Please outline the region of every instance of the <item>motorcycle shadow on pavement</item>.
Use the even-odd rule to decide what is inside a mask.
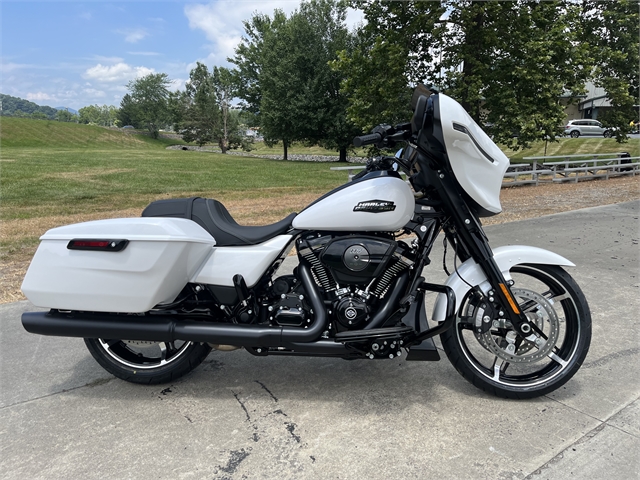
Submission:
[[[111,398],[115,395],[121,399],[148,401],[155,398],[216,403],[236,402],[242,405],[241,397],[275,404],[319,402],[328,405],[332,404],[356,413],[366,410],[368,414],[381,415],[400,411],[407,407],[444,405],[443,398],[460,395],[486,401],[528,404],[539,400],[517,401],[496,398],[481,391],[462,378],[449,363],[444,353],[440,349],[441,362],[407,362],[404,358],[389,360],[360,360],[348,361],[336,358],[287,357],[283,356],[255,357],[242,350],[230,352],[212,351],[202,364],[191,373],[171,383],[156,385],[133,384],[105,374],[95,365],[96,379],[83,386],[91,387],[82,394],[97,398]],[[55,391],[66,390],[71,379],[92,369],[93,359],[88,355],[69,370],[69,380],[50,388]],[[571,395],[577,395],[579,387],[575,381],[571,383]]]

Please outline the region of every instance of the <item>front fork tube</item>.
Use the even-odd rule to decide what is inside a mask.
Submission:
[[[542,336],[546,341],[546,336],[540,330],[535,323],[531,323],[524,312],[520,310],[517,300],[511,292],[510,285],[505,279],[492,257],[478,262],[488,279],[492,287],[491,293],[494,295],[488,299],[492,303],[498,304],[500,313],[505,313],[500,317],[508,318],[516,331],[525,338],[531,335],[533,331]]]

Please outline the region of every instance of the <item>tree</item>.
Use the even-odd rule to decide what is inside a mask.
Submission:
[[[246,35],[236,50],[236,54],[230,61],[237,66],[239,81],[238,95],[246,102],[245,107],[259,119],[261,133],[268,145],[282,140],[285,160],[288,155],[288,147],[294,140],[320,144],[340,150],[341,159],[346,160],[346,151],[356,130],[346,117],[347,98],[340,92],[341,72],[330,68],[329,63],[337,59],[338,52],[347,49],[350,40],[348,31],[345,25],[346,6],[341,2],[330,0],[310,0],[301,4],[300,9],[288,17],[281,11],[275,10],[273,18],[256,13],[245,25]]]
[[[353,0],[352,5],[363,9],[368,22],[359,32],[362,44],[359,55],[342,59],[339,69],[350,69],[370,75],[373,95],[382,97],[380,105],[391,107],[382,111],[391,117],[398,116],[407,106],[401,107],[399,99],[406,98],[406,89],[420,82],[436,84],[442,91],[458,100],[479,124],[491,123],[494,139],[516,148],[542,138],[554,139],[564,118],[563,96],[574,98],[583,91],[585,81],[589,74],[591,61],[587,46],[579,42],[578,16],[581,10],[574,1],[471,1],[445,0],[437,2],[377,2]],[[363,125],[371,125],[373,106],[367,107],[367,91],[366,74],[356,80],[346,80],[344,87],[350,94],[350,113],[353,120]],[[376,78],[374,68],[379,60],[375,52],[384,53],[393,75],[380,71],[385,83]]]
[[[76,122],[78,117],[70,112],[66,110],[58,110],[56,115],[56,119],[57,121],[68,122]]]
[[[79,123],[88,124],[94,124],[104,126],[113,126],[118,118],[119,114],[117,107],[104,105],[101,106],[97,105],[84,106],[78,110]]]
[[[237,77],[231,70],[223,67],[214,67],[212,78],[213,92],[220,112],[221,128],[218,140],[222,153],[226,153],[230,145],[232,135],[237,144],[237,132],[238,126],[237,117],[233,117],[230,112],[232,99],[236,96],[237,88]]]
[[[171,82],[167,74],[163,73],[157,74],[149,74],[143,77],[131,81],[126,85],[130,93],[127,99],[127,103],[133,104],[134,108],[129,105],[124,105],[125,99],[124,97],[120,108],[129,107],[124,115],[131,115],[130,119],[134,120],[133,125],[142,127],[147,129],[153,138],[159,138],[159,128],[166,125],[171,122],[168,102],[169,96],[169,92],[168,88]]]
[[[246,35],[236,49],[236,56],[229,60],[238,67],[241,86],[237,93],[246,103],[246,108],[259,116],[261,132],[267,144],[272,146],[279,140],[283,142],[284,158],[288,159],[288,147],[292,141],[302,139],[298,127],[300,123],[299,113],[295,106],[294,97],[299,86],[295,77],[288,75],[292,72],[291,55],[286,55],[289,48],[295,49],[295,43],[287,29],[287,16],[276,8],[273,19],[260,13],[253,16],[250,22],[245,22]]]
[[[123,97],[120,104],[120,107],[117,113],[117,118],[119,122],[122,126],[129,125],[139,128],[139,125],[136,118],[137,112],[137,106],[130,94],[126,93]]]
[[[410,117],[411,113],[409,108],[411,96],[408,77],[405,72],[406,51],[399,45],[377,38],[369,45],[359,41],[351,53],[344,51],[340,53],[339,59],[332,63],[333,67],[344,75],[340,92],[348,98],[347,115],[348,120],[358,126],[361,132],[369,131],[379,123],[395,124],[404,121]]]
[[[578,6],[572,2],[519,1],[515,2],[478,3],[474,1],[469,9],[461,9],[451,13],[451,21],[460,23],[462,28],[449,29],[449,46],[442,55],[446,58],[439,67],[446,69],[447,92],[460,100],[477,122],[492,124],[493,139],[515,148],[526,146],[535,140],[548,139],[555,140],[565,119],[565,106],[560,98],[567,95],[574,100],[583,90],[589,74],[591,60],[586,46],[578,41]],[[455,71],[456,58],[462,61],[462,71]]]
[[[220,127],[220,111],[216,99],[211,75],[204,64],[197,62],[196,67],[191,70],[189,81],[185,84],[185,92],[179,92],[173,102],[174,106],[175,129],[183,135],[183,139],[188,142],[196,142],[201,146],[207,143],[213,142]]]
[[[307,142],[320,144],[326,148],[339,150],[339,161],[346,162],[348,149],[352,148],[352,138],[362,132],[347,116],[348,99],[340,88],[345,76],[331,66],[337,60],[339,52],[352,50],[354,41],[345,24],[346,10],[346,3],[324,0],[312,0],[301,4],[299,12],[293,15],[290,21],[294,37],[298,40],[296,44],[302,47],[299,53],[302,59],[300,65],[307,59],[307,68],[300,68],[301,72],[306,72],[306,76],[303,80],[303,88],[300,105],[307,118],[306,124],[309,130],[302,135]]]
[[[263,56],[265,39],[272,31],[272,20],[268,15],[255,13],[250,20],[243,23],[246,36],[241,41],[236,48],[234,57],[227,60],[235,64],[238,81],[238,97],[244,100],[243,108],[255,116],[259,116],[262,95],[260,78],[263,72]],[[275,13],[280,18],[280,13],[277,9]]]
[[[588,0],[582,2],[582,40],[589,45],[595,61],[593,76],[595,85],[604,88],[612,107],[597,117],[607,126],[617,127],[616,136],[618,142],[626,140],[630,120],[638,121],[638,112],[634,106],[640,105],[639,75],[638,77],[640,28],[639,19],[640,3],[627,0],[619,0],[615,2],[602,2]]]
[[[439,2],[379,2],[372,0],[352,0],[350,6],[364,11],[366,23],[358,28],[352,51],[340,51],[339,58],[332,66],[343,74],[342,91],[349,99],[347,111],[348,118],[366,132],[381,122],[393,124],[405,121],[412,115],[409,108],[411,96],[410,85],[421,82],[429,83],[430,71],[427,67],[433,61],[431,49],[440,33],[438,19],[445,13],[445,7]]]
[[[233,114],[231,107],[231,101],[235,95],[235,81],[233,73],[225,68],[215,66],[212,73],[204,64],[198,62],[196,66],[190,73],[190,78],[185,87],[185,91],[172,96],[170,103],[176,130],[182,133],[184,140],[188,142],[196,142],[201,146],[207,143],[217,143],[223,154],[230,148],[247,147],[245,140],[238,130],[238,115]]]

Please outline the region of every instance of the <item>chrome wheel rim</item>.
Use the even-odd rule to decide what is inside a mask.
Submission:
[[[119,364],[138,370],[147,370],[159,368],[175,362],[184,355],[193,342],[173,341],[175,342],[152,342],[125,340],[103,339],[98,339],[98,344],[105,352],[110,357]]]
[[[519,338],[517,343],[513,341],[515,333],[509,324],[500,326],[505,328],[491,328],[487,333],[479,334],[462,318],[458,319],[456,333],[458,342],[469,364],[486,379],[506,387],[526,389],[549,383],[564,375],[566,370],[570,368],[577,354],[580,335],[580,316],[574,300],[564,286],[555,278],[548,273],[531,266],[513,268],[512,272],[515,283],[513,292],[521,308],[548,337],[547,342],[539,342],[536,346],[536,337],[532,335],[526,339]],[[514,344],[515,348],[508,350]],[[539,316],[534,312],[540,312]]]

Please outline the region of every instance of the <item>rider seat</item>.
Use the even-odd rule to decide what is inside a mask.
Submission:
[[[274,224],[263,226],[241,226],[234,220],[223,204],[216,200],[197,197],[182,199],[172,199],[155,201],[148,205],[142,213],[142,217],[162,217],[185,218],[195,221],[212,235],[216,241],[216,246],[244,246],[260,244],[289,230],[296,213],[292,213],[284,219]]]

